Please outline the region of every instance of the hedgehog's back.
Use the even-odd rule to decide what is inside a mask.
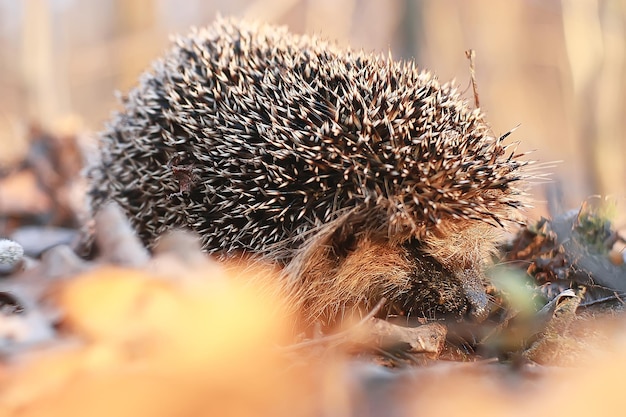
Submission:
[[[158,235],[172,227],[190,228],[199,233],[207,250],[283,254],[282,248],[294,249],[308,238],[309,232],[351,210],[363,222],[359,227],[378,229],[378,233],[416,235],[437,227],[442,218],[471,218],[501,223],[508,216],[509,207],[521,204],[511,183],[518,179],[519,161],[505,157],[501,144],[490,136],[480,113],[472,110],[451,86],[442,86],[427,73],[419,73],[412,63],[393,63],[379,56],[343,51],[315,38],[292,35],[281,29],[220,20],[212,27],[178,39],[173,49],[141,78],[140,85],[129,93],[123,108],[102,134],[101,162],[92,169],[92,204],[95,209],[110,198],[119,202],[143,240],[150,246]]]

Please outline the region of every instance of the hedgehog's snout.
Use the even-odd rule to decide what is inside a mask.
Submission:
[[[483,281],[473,270],[464,270],[460,275],[461,285],[467,301],[468,305],[467,315],[473,320],[480,323],[486,319],[490,312],[488,295],[486,293]]]
[[[483,321],[489,316],[490,310],[488,301],[488,297],[484,290],[479,292],[475,291],[467,294],[467,299],[470,306],[468,313],[471,319],[479,323]]]

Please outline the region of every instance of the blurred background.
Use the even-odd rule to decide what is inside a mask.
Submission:
[[[497,135],[519,126],[512,138],[521,142],[520,150],[535,150],[531,157],[542,162],[562,161],[550,170],[565,208],[575,208],[591,194],[610,195],[619,202],[620,212],[624,213],[626,190],[626,2],[622,0],[511,0],[498,2],[475,0],[150,0],[0,0],[0,164],[6,167],[26,154],[33,131],[44,131],[60,137],[93,137],[118,105],[114,91],[127,92],[150,63],[167,48],[170,34],[187,32],[190,26],[209,25],[218,13],[286,25],[295,33],[315,33],[353,48],[392,54],[395,59],[413,59],[423,68],[436,72],[441,80],[455,79],[472,101],[469,64],[464,51],[470,48],[476,51],[475,67],[481,105]],[[545,201],[551,197],[543,184],[531,190],[540,209],[545,211]],[[617,226],[625,226],[623,216]]]

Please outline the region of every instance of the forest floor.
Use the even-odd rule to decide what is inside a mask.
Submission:
[[[0,239],[0,272],[0,416],[145,415],[311,416],[516,415],[603,415],[620,410],[621,383],[626,370],[626,322],[622,314],[626,288],[624,240],[611,224],[610,204],[600,199],[590,199],[571,212],[530,222],[505,241],[495,267],[489,273],[492,310],[488,319],[479,324],[425,320],[408,326],[403,318],[377,318],[380,305],[359,321],[348,323],[332,334],[295,332],[284,298],[241,279],[252,274],[274,277],[276,273],[270,266],[220,263],[203,255],[192,234],[178,233],[168,236],[152,254],[136,238],[122,214],[112,205],[92,219],[84,212],[80,176],[83,160],[75,137],[59,138],[33,128],[30,152],[22,160],[0,172]],[[86,255],[80,248],[85,225],[91,226],[97,250]]]

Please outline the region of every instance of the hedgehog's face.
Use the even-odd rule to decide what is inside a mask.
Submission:
[[[398,249],[405,252],[410,265],[408,291],[398,285],[399,294],[395,303],[391,307],[399,310],[403,314],[431,318],[439,318],[449,316],[456,318],[468,318],[479,322],[485,319],[489,312],[488,299],[485,289],[485,282],[482,267],[482,259],[474,259],[471,263],[455,264],[453,259],[435,258],[430,252],[430,248],[422,242],[409,241]]]
[[[458,262],[458,256],[452,257],[440,253],[433,257],[433,248],[423,241],[410,240],[400,245],[383,242],[374,243],[365,240],[359,243],[363,247],[356,250],[345,259],[339,271],[345,274],[342,270],[346,268],[360,268],[353,276],[360,274],[362,280],[370,280],[370,294],[364,297],[373,297],[368,304],[376,304],[378,297],[386,297],[388,301],[384,313],[431,319],[449,318],[482,321],[489,313],[488,298],[485,292],[485,283],[481,258],[469,259],[465,253],[462,263]]]
[[[470,222],[458,225],[444,232],[420,239],[408,239],[401,242],[392,242],[388,238],[362,234],[358,237],[345,235],[325,247],[332,247],[318,257],[306,274],[304,287],[310,287],[304,308],[314,315],[324,311],[325,321],[333,321],[337,315],[345,315],[351,308],[357,308],[363,315],[384,297],[388,299],[381,315],[401,315],[431,319],[446,317],[463,318],[479,321],[485,319],[489,312],[483,269],[485,255],[492,248],[488,242],[492,239],[491,227],[482,223],[475,224]]]
[[[487,296],[485,292],[484,266],[487,259],[494,251],[494,246],[501,231],[484,222],[468,220],[448,221],[445,229],[440,229],[419,240],[413,239],[405,242],[402,246],[407,252],[411,261],[413,286],[410,296],[406,298],[406,302],[415,306],[425,313],[456,313],[460,316],[466,316],[478,321],[485,319],[489,312]]]

